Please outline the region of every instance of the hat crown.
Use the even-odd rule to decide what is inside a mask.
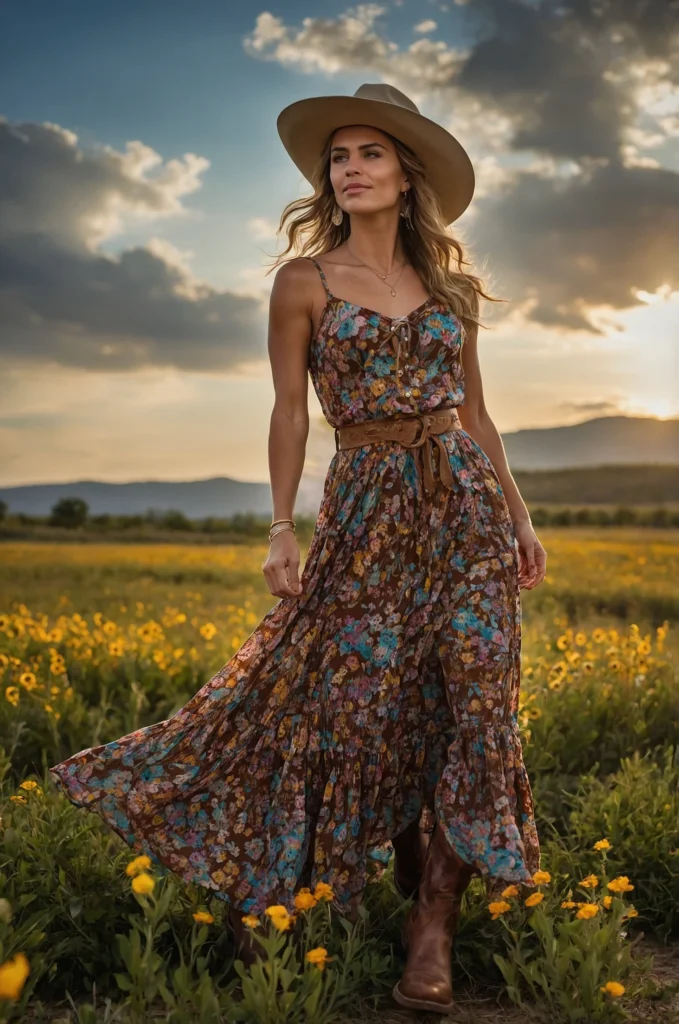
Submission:
[[[419,109],[409,97],[393,86],[386,83],[381,83],[369,84],[361,84],[354,94],[354,97],[364,99],[387,103],[402,107],[419,114]]]

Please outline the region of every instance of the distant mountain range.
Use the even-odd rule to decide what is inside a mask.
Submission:
[[[553,471],[601,466],[676,466],[679,472],[679,419],[661,420],[650,418],[616,416],[595,418],[573,426],[522,430],[501,435],[512,472],[529,471],[552,471],[544,476],[545,486],[540,486],[537,476],[531,479],[531,498],[542,501],[590,501],[599,499],[571,494],[572,486],[556,487]],[[81,498],[87,502],[91,514],[142,514],[151,508],[160,512],[172,509],[181,510],[188,518],[223,517],[250,512],[264,516],[271,515],[270,483],[245,483],[224,476],[202,480],[182,482],[145,481],[117,484],[90,480],[0,488],[0,499],[6,502],[11,512],[22,512],[32,515],[46,515],[57,500],[65,496]],[[316,514],[322,495],[323,479],[304,475],[300,483],[297,505],[298,513]],[[638,503],[660,500],[656,486],[653,497],[639,489]],[[663,473],[662,478],[676,482],[676,475]],[[677,498],[668,491],[665,500],[673,501]],[[328,449],[328,464],[334,450],[334,445]],[[610,481],[612,471],[609,467],[605,473]]]
[[[529,470],[556,469],[618,464],[646,464],[679,465],[679,418],[664,420],[636,417],[613,416],[596,418],[571,426],[522,430],[502,435],[511,470]]]

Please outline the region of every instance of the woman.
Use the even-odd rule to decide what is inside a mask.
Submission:
[[[291,910],[301,886],[329,884],[336,909],[353,918],[368,879],[378,880],[395,850],[394,880],[401,894],[415,898],[403,932],[409,959],[393,995],[405,1006],[448,1012],[452,1005],[450,955],[460,900],[472,875],[482,875],[489,897],[515,882],[531,886],[539,863],[539,845],[517,723],[520,658],[520,588],[532,589],[544,578],[545,555],[506,463],[501,440],[484,406],[476,349],[479,280],[449,266],[461,247],[444,229],[463,212],[473,196],[474,172],[461,145],[392,86],[363,85],[353,97],[322,97],[295,102],[279,115],[278,130],[291,158],[314,185],[314,196],[291,203],[282,214],[281,229],[289,219],[287,253],[303,238],[302,257],[287,261],[277,272],[271,298],[269,348],[276,395],[269,436],[273,515],[264,576],[278,601],[226,665],[172,718],[73,756],[51,770],[72,802],[97,811],[133,848],[227,901],[232,925],[248,960],[253,948],[241,918],[279,903]],[[337,442],[302,577],[293,513],[308,432],[307,369]]]

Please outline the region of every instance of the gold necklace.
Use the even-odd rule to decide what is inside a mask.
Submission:
[[[349,246],[347,242],[345,242],[346,247],[350,254],[362,265],[369,269],[381,280],[385,282],[390,289],[393,297],[397,295],[395,288],[398,283],[406,265],[406,261],[405,260],[401,266],[400,271],[395,283],[394,287],[386,282],[386,278],[394,273],[393,271],[386,275],[381,274],[369,265],[356,256],[356,255]]]

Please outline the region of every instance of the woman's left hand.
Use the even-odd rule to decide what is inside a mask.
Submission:
[[[537,537],[531,523],[523,520],[514,523],[514,531],[518,545],[519,553],[519,585],[521,589],[532,589],[538,585],[544,580],[546,571],[546,552]]]

